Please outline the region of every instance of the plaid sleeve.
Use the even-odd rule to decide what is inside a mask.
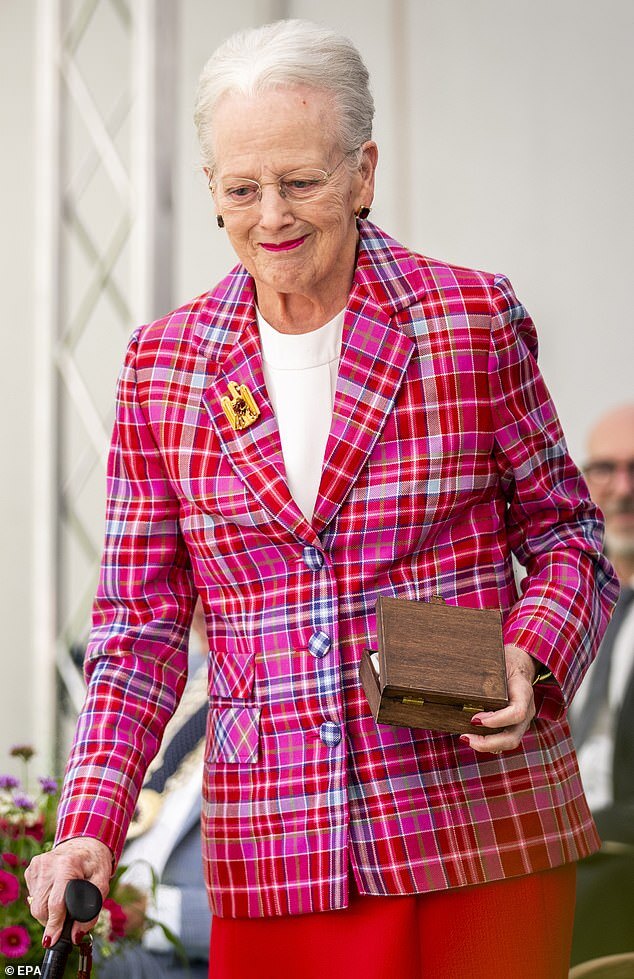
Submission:
[[[147,765],[157,752],[164,727],[180,699],[187,673],[187,636],[195,598],[188,557],[178,526],[178,503],[164,468],[158,448],[139,401],[135,368],[138,334],[132,337],[119,381],[115,425],[108,466],[105,549],[93,612],[93,626],[86,654],[85,673],[88,684],[86,700],[79,717],[59,805],[56,843],[76,835],[100,838],[119,857]]]
[[[535,688],[538,714],[552,718],[560,716],[576,690],[597,649],[618,593],[618,584],[610,564],[602,553],[603,525],[601,515],[590,498],[584,481],[569,455],[554,406],[536,363],[537,343],[534,325],[505,278],[495,281],[489,369],[497,463],[508,504],[507,513],[508,537],[515,556],[528,572],[521,585],[522,593],[504,624],[504,641],[522,648],[553,672],[558,684],[542,684]]]

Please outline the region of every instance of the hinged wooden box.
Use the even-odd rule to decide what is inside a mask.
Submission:
[[[378,723],[434,729],[452,733],[489,734],[493,730],[471,725],[470,718],[479,711],[500,709],[508,704],[508,697],[500,610],[482,610],[446,605],[439,595],[428,602],[380,597],[377,601],[378,674],[375,667],[377,660],[371,649],[365,652],[360,665],[360,678],[373,714]]]

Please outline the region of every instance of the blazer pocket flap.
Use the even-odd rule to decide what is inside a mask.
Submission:
[[[256,763],[258,759],[260,713],[262,709],[253,707],[223,707],[225,708],[211,708],[209,718],[210,727],[206,761],[211,762]]]
[[[209,693],[210,697],[231,698],[250,698],[253,689],[254,679],[255,658],[253,652],[240,649],[237,644],[232,648],[214,649],[210,652],[209,661]]]

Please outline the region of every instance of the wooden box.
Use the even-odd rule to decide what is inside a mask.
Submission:
[[[438,596],[427,602],[380,597],[377,602],[378,674],[371,658],[374,652],[366,650],[360,663],[360,678],[376,722],[392,725],[434,729],[452,733],[490,734],[494,730],[471,725],[470,718],[479,711],[500,709],[508,704],[506,675],[500,610],[480,610],[448,605]]]

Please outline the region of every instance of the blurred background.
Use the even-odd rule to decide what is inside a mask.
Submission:
[[[358,46],[370,70],[377,109],[375,133],[381,155],[373,220],[389,233],[428,255],[509,275],[540,330],[542,370],[554,396],[574,458],[583,463],[585,431],[602,411],[633,397],[634,335],[630,298],[634,265],[634,61],[634,2],[627,0],[479,0],[232,0],[0,0],[1,133],[0,181],[3,203],[0,267],[3,280],[1,433],[4,512],[0,596],[4,690],[0,712],[0,748],[27,741],[59,772],[84,686],[76,663],[88,631],[103,532],[104,468],[112,420],[114,384],[131,329],[212,287],[235,262],[223,232],[219,232],[200,167],[191,114],[198,75],[212,50],[232,31],[288,16],[307,17],[347,33]]]

